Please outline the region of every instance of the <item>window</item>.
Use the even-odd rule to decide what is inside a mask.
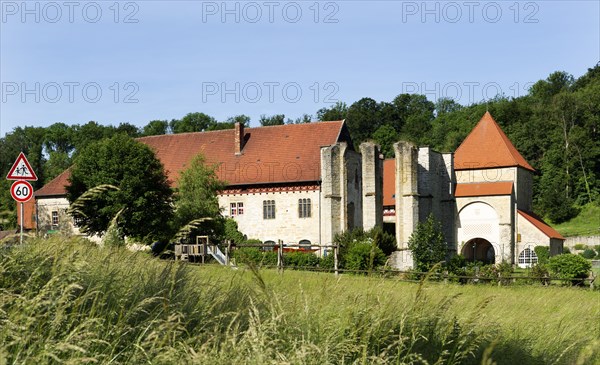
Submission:
[[[311,248],[311,242],[308,240],[304,239],[299,241],[299,245],[301,250],[310,250]]]
[[[275,219],[275,201],[273,200],[267,200],[263,201],[263,219]]]
[[[52,226],[58,226],[59,222],[59,216],[58,211],[52,211],[52,216],[51,218],[52,222]]]
[[[276,242],[271,240],[264,242],[263,251],[273,251],[276,244]]]
[[[538,258],[535,252],[529,248],[525,248],[519,255],[518,262],[520,266],[523,266],[528,267],[538,262]]]
[[[230,216],[243,215],[244,211],[243,204],[243,202],[232,202],[234,203],[230,203]]]
[[[305,198],[303,199],[299,199],[298,202],[298,212],[299,218],[307,218],[311,217],[311,199],[307,199]]]

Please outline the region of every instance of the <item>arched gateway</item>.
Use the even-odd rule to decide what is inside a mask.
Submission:
[[[488,240],[481,238],[473,238],[464,244],[461,254],[469,261],[477,261],[482,262],[485,264],[495,264],[495,251],[493,246]]]

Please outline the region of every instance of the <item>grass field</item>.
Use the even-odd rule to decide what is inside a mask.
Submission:
[[[600,364],[600,292],[587,289],[532,286],[499,287],[490,285],[467,285],[428,283],[421,285],[388,279],[291,271],[279,275],[276,271],[236,270],[215,266],[194,266],[156,260],[146,254],[114,249],[99,249],[82,241],[53,241],[33,241],[24,246],[0,250],[0,363],[39,364],[51,363],[200,364],[573,364]]]
[[[577,236],[600,235],[600,206],[596,204],[588,204],[583,207],[579,215],[568,221],[560,224],[552,225],[555,229],[565,236]]]

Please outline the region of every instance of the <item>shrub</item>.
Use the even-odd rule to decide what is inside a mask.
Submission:
[[[284,253],[284,266],[303,267],[315,267],[319,264],[320,260],[314,253],[308,252],[297,252]]]
[[[531,267],[530,274],[533,278],[539,279],[542,284],[545,285],[549,284],[549,280],[547,279],[550,275],[547,266],[544,264],[539,264],[538,262],[538,264]]]
[[[328,254],[320,258],[319,265],[320,267],[326,269],[333,269],[335,265],[334,264],[334,260],[335,260],[333,251],[332,250],[326,253]]]
[[[534,250],[538,259],[538,263],[541,264],[545,264],[547,263],[550,256],[549,247],[545,246],[535,246]]]
[[[354,245],[348,252],[346,256],[346,268],[352,270],[370,270],[376,268],[385,264],[386,260],[386,256],[380,248],[372,244],[364,243],[360,243]]]
[[[569,248],[567,247],[563,247],[562,254],[570,254],[571,252]]]
[[[415,263],[415,268],[420,271],[425,272],[430,270],[437,263],[445,260],[447,253],[447,244],[441,230],[441,224],[433,218],[430,214],[426,221],[418,224],[416,229],[411,235],[409,239],[408,246],[412,252]]]
[[[266,252],[262,251],[258,248],[250,247],[244,247],[235,250],[232,252],[232,256],[236,261],[239,265],[240,263],[247,264],[258,265],[273,266],[277,264],[277,252]]]
[[[583,258],[588,259],[592,259],[596,256],[596,252],[594,250],[590,249],[585,249],[583,253],[580,254]]]
[[[371,238],[376,246],[380,248],[384,253],[387,257],[388,256],[395,251],[396,251],[397,247],[395,236],[384,231],[382,227],[375,227],[367,232],[367,236]]]
[[[587,248],[588,247],[583,244],[580,243],[576,244],[572,247],[576,250],[583,250]]]
[[[587,277],[591,268],[591,263],[581,256],[572,254],[565,254],[554,256],[550,258],[547,266],[553,276],[563,279],[571,279],[574,284],[579,284],[583,281],[575,279],[583,279]]]

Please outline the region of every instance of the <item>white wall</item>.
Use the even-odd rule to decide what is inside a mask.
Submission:
[[[249,238],[257,238],[264,242],[270,240],[277,242],[280,238],[286,243],[292,243],[296,244],[301,240],[306,239],[315,244],[320,243],[319,230],[319,191],[294,191],[290,192],[277,192],[242,194],[219,195],[219,204],[223,210],[223,216],[230,217],[230,202],[244,202],[244,214],[233,217],[238,224],[238,229]],[[311,199],[311,218],[299,218],[298,209],[298,200],[304,198]],[[274,200],[276,209],[275,219],[263,219],[263,204],[264,200]]]

